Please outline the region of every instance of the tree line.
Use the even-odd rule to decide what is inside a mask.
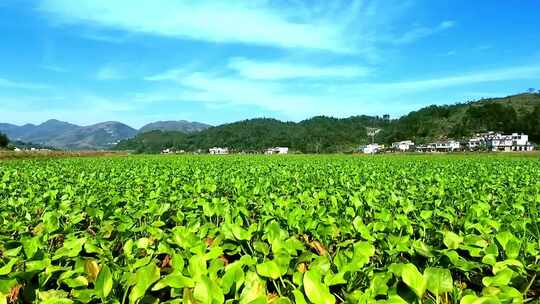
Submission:
[[[410,113],[398,119],[391,119],[387,116],[355,116],[343,119],[321,116],[298,122],[287,122],[266,118],[246,120],[210,128],[190,135],[179,132],[166,132],[156,131],[140,134],[134,138],[120,142],[115,148],[119,150],[130,150],[142,153],[155,153],[167,148],[189,151],[206,150],[212,147],[227,147],[233,150],[248,152],[260,152],[269,147],[286,146],[291,150],[306,153],[321,153],[352,152],[361,145],[369,143],[370,139],[366,133],[366,128],[377,128],[381,130],[375,137],[375,142],[387,144],[402,140],[412,140],[419,144],[442,139],[466,139],[478,132],[495,131],[507,133],[518,132],[528,133],[532,142],[540,143],[540,94],[523,94],[501,99],[489,99],[472,102],[441,106],[434,105]]]

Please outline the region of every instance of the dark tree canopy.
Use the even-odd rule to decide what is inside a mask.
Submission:
[[[226,147],[238,151],[261,151],[269,147],[282,146],[289,147],[291,151],[299,151],[305,153],[323,153],[350,152],[372,141],[367,135],[367,128],[376,128],[381,130],[375,137],[375,142],[386,144],[403,140],[412,140],[419,144],[449,138],[460,140],[465,139],[478,132],[492,131],[508,133],[517,132],[528,133],[531,141],[540,144],[540,94],[523,94],[505,98],[480,100],[475,102],[442,106],[434,105],[410,113],[398,119],[391,119],[387,116],[355,116],[340,119],[331,117],[319,116],[296,123],[263,118],[247,120],[213,127],[203,131],[191,134],[176,132],[153,132],[140,134],[132,139],[121,142],[115,149],[152,153],[158,152],[166,148],[181,149],[187,151],[206,150],[212,147]]]
[[[7,136],[8,135],[6,135],[2,133],[0,133],[0,147],[3,148],[7,147],[8,143],[9,145],[9,140]]]

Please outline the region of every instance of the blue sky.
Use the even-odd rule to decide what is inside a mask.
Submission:
[[[468,0],[390,0],[380,1],[358,0],[231,0],[227,1],[205,0],[190,1],[174,0],[0,0],[0,121],[19,124],[41,122],[53,118],[86,125],[115,119],[136,127],[152,121],[185,119],[215,124],[262,116],[297,121],[317,115],[343,117],[362,114],[399,116],[426,105],[452,103],[485,97],[502,96],[524,91],[531,87],[540,88],[540,22],[538,1]]]

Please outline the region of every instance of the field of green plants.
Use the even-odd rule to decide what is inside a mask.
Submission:
[[[311,303],[315,304],[350,303],[540,303],[540,159],[496,156],[294,156],[284,157],[238,156],[217,157],[199,156],[166,157],[152,156],[0,161],[0,303],[253,303]]]

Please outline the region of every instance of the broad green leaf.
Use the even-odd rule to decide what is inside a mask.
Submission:
[[[243,289],[241,294],[239,304],[246,304],[252,303],[260,304],[258,303],[265,304],[266,302],[266,285],[264,281],[260,279],[258,275],[254,272],[247,272],[245,279],[245,285]]]
[[[59,248],[55,253],[53,257],[53,260],[57,260],[66,257],[74,257],[78,256],[82,249],[85,242],[86,242],[86,238],[77,238],[79,239],[71,238],[73,239],[68,239],[64,242],[63,247]]]
[[[307,303],[303,294],[299,289],[295,289],[293,292],[294,297],[295,301],[296,304],[307,304]]]
[[[363,266],[369,262],[370,257],[374,255],[375,251],[375,247],[370,243],[361,241],[362,242],[358,242],[353,245],[353,257],[351,262],[351,266],[356,270],[360,270]]]
[[[498,272],[495,276],[491,277],[484,277],[482,280],[483,284],[488,287],[491,286],[505,286],[509,284],[511,280],[514,273],[511,269],[506,268]]]
[[[96,291],[98,296],[103,300],[107,298],[111,291],[113,286],[113,277],[109,268],[106,264],[104,264],[99,272],[99,273],[94,284],[94,287]]]
[[[74,302],[68,298],[68,293],[64,291],[60,290],[50,290],[48,291],[39,291],[38,293],[39,303],[54,304],[70,304]]]
[[[11,273],[13,267],[18,261],[18,259],[16,258],[11,258],[6,264],[2,266],[0,266],[0,276],[7,275],[10,273]]]
[[[30,272],[35,271],[39,271],[43,270],[49,266],[51,265],[51,260],[47,259],[45,259],[41,260],[28,261],[25,263],[26,269],[26,271]]]
[[[22,246],[18,246],[20,247],[17,247],[3,251],[2,254],[3,256],[8,257],[14,257],[18,256],[22,249]]]
[[[59,221],[59,217],[57,213],[53,211],[48,211],[50,212],[45,212],[43,215],[43,222],[48,232],[51,233],[59,229],[59,225],[60,225]]]
[[[460,300],[460,304],[500,304],[501,302],[495,297],[478,297],[474,295],[466,295]]]
[[[37,237],[27,238],[23,239],[22,242],[25,254],[27,259],[30,259],[34,257],[40,246],[40,244],[39,237],[35,236]]]
[[[424,277],[418,270],[415,265],[411,264],[404,264],[401,275],[404,283],[412,289],[419,298],[422,298],[425,292],[427,287],[427,283]]]
[[[276,263],[277,262],[273,260],[271,261],[264,262],[262,263],[257,265],[256,267],[258,274],[264,277],[268,277],[273,279],[277,279],[282,276],[287,272],[287,268],[281,266]]]
[[[74,289],[76,288],[83,287],[87,287],[89,283],[87,278],[83,276],[78,276],[74,278],[67,278],[62,280],[63,284],[64,283],[69,287]]]
[[[398,295],[390,295],[388,298],[388,300],[382,302],[382,303],[387,304],[408,304],[408,302],[406,301]]]
[[[243,285],[245,276],[244,272],[242,268],[243,264],[239,261],[238,261],[231,264],[226,267],[225,272],[222,279],[222,288],[225,294],[228,294],[233,286],[234,284],[237,290]]]
[[[453,289],[453,281],[451,273],[448,269],[437,268],[433,268],[429,267],[424,270],[424,278],[427,283],[427,289],[435,295],[439,295],[445,293],[451,292]]]
[[[444,234],[444,239],[443,241],[447,248],[452,249],[458,249],[459,245],[463,242],[463,237],[462,237],[458,235],[453,232],[449,231],[446,231],[442,234]]]
[[[187,287],[191,288],[195,286],[195,281],[192,279],[184,276],[180,273],[173,273],[166,276],[157,282],[152,289],[154,291],[162,289],[166,287],[176,288],[178,289],[182,288]]]
[[[224,302],[224,297],[223,293],[217,284],[205,276],[203,276],[196,280],[194,289],[193,294],[194,299],[200,303],[205,304],[220,304]]]
[[[500,262],[496,262],[493,266],[492,272],[495,274],[502,270],[509,268],[515,269],[519,271],[523,270],[524,266],[523,265],[520,261],[513,259],[508,259]]]
[[[135,285],[133,286],[129,296],[129,303],[133,304],[137,302],[141,298],[144,296],[148,288],[155,282],[160,279],[160,271],[158,267],[153,264],[148,265],[143,267],[137,270],[135,277]]]
[[[312,303],[317,304],[331,304],[336,302],[335,297],[330,293],[329,288],[321,283],[321,274],[316,270],[308,270],[304,275],[303,282],[304,286],[304,290],[308,298]]]

